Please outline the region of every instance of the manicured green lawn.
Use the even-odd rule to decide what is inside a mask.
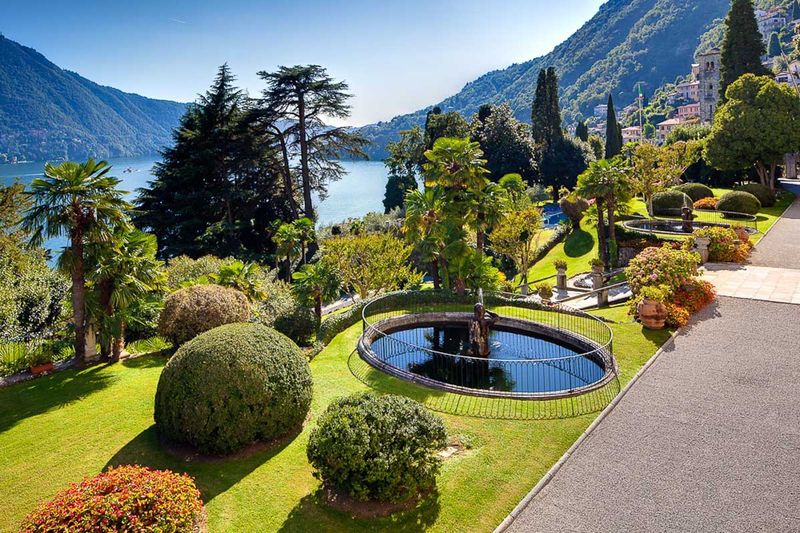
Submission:
[[[187,472],[195,477],[208,508],[210,531],[415,531],[428,528],[435,531],[491,531],[595,418],[596,414],[553,420],[504,420],[444,414],[448,432],[473,446],[468,451],[445,462],[438,484],[438,493],[411,510],[390,518],[369,521],[356,520],[321,505],[318,498],[319,483],[312,475],[304,453],[310,426],[333,398],[367,388],[351,374],[347,361],[361,330],[358,324],[339,336],[311,362],[316,387],[311,416],[302,433],[269,449],[241,458],[210,462],[177,460],[160,449],[152,421],[153,395],[165,359],[148,355],[116,365],[64,372],[0,390],[0,531],[15,531],[24,515],[38,503],[83,476],[96,474],[109,465],[135,463]],[[623,323],[613,325],[616,352],[623,386],[667,338],[670,332],[645,332],[618,308],[600,312]],[[374,372],[369,379],[382,389],[403,392],[432,406],[459,402],[467,398],[421,389]]]
[[[597,245],[596,230],[594,226],[584,222],[584,227],[569,234],[565,240],[557,245],[529,270],[529,278],[530,282],[557,274],[553,262],[560,259],[567,262],[567,273],[571,275],[590,270],[590,260],[597,256]]]

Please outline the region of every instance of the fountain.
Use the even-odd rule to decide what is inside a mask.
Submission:
[[[472,351],[473,355],[483,357],[488,357],[490,353],[490,345],[489,341],[490,333],[490,326],[494,324],[497,319],[497,315],[485,309],[482,289],[479,289],[478,294],[479,301],[474,304],[473,317],[470,323],[470,338],[472,345]]]

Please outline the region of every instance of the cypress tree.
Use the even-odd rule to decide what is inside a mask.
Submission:
[[[609,94],[608,101],[606,132],[605,159],[610,159],[616,155],[620,154],[622,150],[622,140],[621,129],[618,124],[614,107],[612,96]]]
[[[752,0],[732,0],[731,7],[724,22],[724,34],[721,51],[720,70],[720,98],[725,101],[725,92],[729,85],[745,74],[750,73],[757,75],[767,75],[771,73],[762,65],[761,58],[767,52],[762,37],[759,31],[754,11]]]
[[[537,83],[535,95],[532,107],[531,120],[531,130],[534,141],[538,143],[547,144],[551,136],[549,131],[548,114],[548,105],[549,99],[548,95],[547,74],[545,69],[541,69],[539,73]]]
[[[559,97],[558,78],[554,67],[549,67],[546,74],[547,84],[547,92],[549,104],[548,107],[548,119],[551,138],[548,139],[550,143],[556,142],[563,139],[562,121],[561,112],[559,101]]]
[[[777,33],[773,32],[770,37],[768,49],[768,57],[775,57],[781,55],[781,47],[779,37]]]
[[[790,11],[789,9],[790,21],[800,20],[800,3],[798,3],[798,0],[793,0],[792,4]]]
[[[584,120],[580,120],[576,126],[575,136],[579,139],[584,142],[588,142],[589,135],[588,128]]]

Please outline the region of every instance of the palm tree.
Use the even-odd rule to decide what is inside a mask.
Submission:
[[[601,160],[591,163],[588,169],[579,176],[576,192],[581,197],[595,199],[598,218],[597,224],[598,238],[601,259],[608,265],[616,260],[609,252],[609,245],[614,248],[616,242],[615,221],[614,213],[620,203],[629,200],[632,188],[622,159],[618,156],[610,160]]]
[[[70,269],[72,284],[72,304],[74,315],[76,361],[81,365],[86,363],[86,275],[84,261],[84,248],[86,243],[106,241],[110,239],[113,228],[118,226],[127,227],[128,223],[126,213],[132,206],[123,199],[125,192],[118,189],[120,180],[108,175],[111,168],[107,162],[90,159],[85,163],[67,162],[57,165],[45,164],[44,177],[32,180],[28,194],[34,204],[27,210],[22,222],[22,228],[31,233],[30,242],[35,245],[41,245],[45,239],[66,236],[69,240],[69,250],[72,257]]]
[[[111,343],[111,360],[115,362],[119,360],[125,341],[126,326],[131,319],[129,311],[134,305],[147,299],[149,295],[160,290],[167,280],[162,262],[156,259],[157,247],[156,237],[136,229],[116,228],[111,240],[87,246],[87,262],[90,266],[87,276],[96,290],[102,318],[99,322],[103,325],[104,334]]]
[[[340,282],[335,269],[327,262],[323,260],[316,263],[303,265],[300,270],[291,275],[294,282],[292,289],[298,300],[304,303],[313,303],[317,320],[321,322],[322,314],[322,303],[335,297],[339,294]]]
[[[293,261],[298,257],[301,252],[301,238],[296,226],[290,223],[283,223],[277,229],[272,238],[276,248],[276,256],[284,258],[285,262],[286,281],[291,281],[292,265]]]
[[[498,224],[502,220],[508,204],[508,197],[505,188],[495,183],[490,182],[481,190],[473,192],[472,196],[474,217],[472,221],[476,232],[476,247],[479,252],[483,254],[485,247],[485,234]]]
[[[238,260],[222,265],[218,273],[209,276],[213,282],[220,285],[234,288],[246,295],[251,302],[260,301],[265,299],[267,295],[263,287],[263,272],[261,267],[257,263],[251,262],[246,263]]]
[[[444,217],[445,197],[443,189],[439,187],[435,187],[424,190],[412,190],[407,193],[405,199],[405,206],[406,214],[403,229],[407,239],[416,246],[422,257],[423,261],[431,265],[431,272],[435,289],[440,289],[440,267],[441,253],[444,246],[442,222]]]
[[[307,262],[307,254],[306,250],[309,248],[309,244],[316,241],[316,233],[314,223],[309,217],[303,217],[294,221],[293,224],[297,231],[301,249],[301,263],[304,264]]]
[[[429,161],[423,165],[426,187],[441,186],[448,190],[482,190],[488,182],[487,176],[490,172],[485,168],[486,162],[479,144],[468,139],[448,138],[438,138],[434,144],[432,149],[425,152],[425,158]]]

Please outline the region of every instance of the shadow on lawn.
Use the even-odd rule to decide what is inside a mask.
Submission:
[[[569,234],[564,243],[564,252],[567,257],[580,257],[590,253],[594,246],[594,238],[592,234],[581,228],[578,228]]]
[[[155,425],[151,425],[120,449],[107,463],[104,470],[110,467],[129,464],[135,464],[160,469],[167,469],[179,472],[185,472],[194,478],[205,504],[226,491],[279,453],[299,435],[300,428],[271,443],[254,445],[251,449],[226,457],[217,457],[205,458],[179,450],[175,453],[166,451],[168,446],[159,437]]]
[[[84,370],[69,369],[14,385],[4,390],[0,390],[0,433],[9,429],[24,419],[45,413],[53,409],[61,407],[79,400],[104,388],[112,383],[114,379],[112,375],[103,372],[107,365],[98,365]]]
[[[343,530],[354,531],[364,531],[419,532],[428,530],[435,522],[439,514],[441,507],[438,490],[433,492],[413,508],[395,513],[385,518],[358,519],[352,517],[346,513],[332,509],[323,503],[324,494],[321,488],[317,491],[302,498],[292,510],[286,520],[278,531],[282,533],[303,533],[316,530],[322,530],[319,524],[330,523],[331,518],[336,519]]]

